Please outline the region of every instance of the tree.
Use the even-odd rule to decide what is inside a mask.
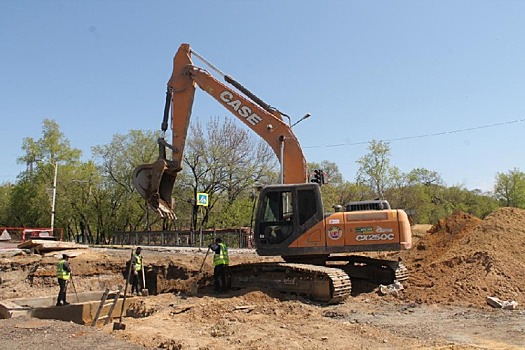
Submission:
[[[99,239],[103,240],[109,237],[114,231],[137,230],[141,226],[149,229],[152,223],[148,221],[147,208],[145,201],[137,194],[133,186],[131,175],[134,168],[140,164],[153,162],[158,157],[158,146],[156,141],[159,136],[157,132],[134,130],[130,130],[127,135],[115,134],[109,144],[96,146],[92,149],[100,174],[100,178],[96,186],[92,188],[93,203],[96,215],[97,225],[100,230]],[[160,224],[160,217],[154,217],[153,224]]]
[[[17,159],[27,165],[15,184],[0,185],[0,226],[48,227],[51,214],[54,169],[58,169],[55,226],[64,228],[67,238],[74,236],[84,242],[104,242],[116,231],[177,227],[182,228],[202,226],[215,227],[248,226],[252,221],[255,186],[278,182],[277,159],[268,145],[247,130],[239,128],[230,119],[222,120],[213,117],[205,126],[197,121],[191,125],[182,170],[178,175],[172,194],[176,204],[174,208],[179,218],[176,222],[168,222],[153,214],[150,218],[146,203],[136,192],[131,181],[131,173],[138,164],[153,162],[158,156],[157,132],[132,130],[125,135],[116,134],[109,144],[93,147],[94,160],[81,162],[81,150],[73,149],[55,121],[48,119],[43,120],[42,134],[39,139],[25,138],[22,145],[23,154]],[[477,190],[470,191],[460,186],[447,187],[437,172],[419,167],[405,174],[390,164],[390,149],[388,143],[373,140],[368,147],[369,153],[357,161],[360,165],[356,184],[344,180],[335,162],[309,163],[309,169],[323,169],[328,183],[320,188],[326,209],[356,201],[378,197],[387,198],[393,207],[407,209],[415,223],[430,223],[460,210],[482,218],[494,210],[498,204],[525,208],[525,174],[516,168],[506,173],[497,173],[493,195]],[[209,193],[209,204],[199,217],[195,200],[197,192]]]
[[[387,190],[387,197],[392,207],[405,209],[410,216],[414,223],[429,223],[435,213],[437,203],[439,203],[444,184],[443,180],[437,172],[423,168],[417,168],[412,170],[407,174],[400,173],[395,176],[396,181],[393,182],[393,186]]]
[[[502,205],[512,207],[525,208],[525,173],[521,172],[517,167],[505,173],[497,173],[494,188],[494,194],[496,198]]]
[[[62,169],[60,179],[57,183],[58,188],[62,194],[58,198],[67,208],[69,214],[66,216],[69,220],[63,222],[77,242],[100,242],[98,235],[100,231],[97,224],[93,193],[100,183],[100,175],[98,169],[92,160],[87,162],[82,162],[73,167]],[[93,232],[97,234],[93,238]]]
[[[31,227],[49,227],[50,223],[51,207],[49,197],[46,196],[46,185],[42,176],[36,176],[34,175],[30,178],[27,176],[21,178],[12,190],[9,207],[13,209],[9,213],[7,226]]]
[[[438,172],[423,168],[416,168],[409,172],[406,177],[407,183],[408,186],[415,185],[419,185],[432,186],[430,185],[444,186],[444,182],[439,173]]]
[[[393,176],[400,172],[397,168],[390,165],[390,147],[388,142],[372,140],[368,147],[369,153],[358,159],[357,162],[360,166],[357,175],[357,183],[369,186],[374,192],[377,197],[384,198],[385,190],[393,179]]]
[[[80,162],[81,151],[71,147],[69,141],[60,130],[59,125],[53,120],[44,118],[41,137],[37,140],[30,137],[24,138],[22,146],[24,154],[18,158],[18,162],[27,164],[26,170],[19,175],[17,184],[13,187],[10,198],[10,206],[13,210],[10,214],[8,220],[12,226],[49,227],[51,212],[51,204],[55,169],[59,170],[59,176],[67,174],[67,169]],[[64,224],[64,220],[69,220],[68,205],[61,200],[57,200],[55,209],[57,226]],[[57,187],[57,198],[61,199],[66,187]]]
[[[219,224],[209,217],[216,206],[220,206],[221,214],[227,213],[231,210],[238,211],[233,205],[240,196],[245,195],[257,184],[264,184],[274,182],[276,177],[275,168],[277,161],[271,149],[264,141],[255,139],[246,129],[242,129],[235,124],[231,118],[226,118],[222,121],[218,118],[212,118],[206,125],[205,130],[198,120],[191,125],[186,147],[184,163],[189,174],[186,185],[192,189],[194,199],[199,191],[209,194],[209,203],[201,220],[201,225],[208,223]],[[243,226],[250,222],[248,210],[242,222],[230,220],[226,221],[226,215],[221,215],[221,225],[232,226]],[[194,220],[193,227],[197,227],[197,207],[194,205]],[[232,219],[238,215],[231,215]]]
[[[14,185],[10,183],[5,183],[0,186],[0,226],[11,226],[9,217],[11,212],[11,198],[14,187]]]
[[[55,164],[61,162],[68,164],[80,161],[80,157],[82,153],[80,149],[71,148],[69,141],[61,131],[57,122],[51,119],[43,119],[42,136],[40,139],[36,140],[30,137],[24,138],[22,146],[24,154],[18,158],[18,162],[26,164],[29,172],[31,172],[36,163],[51,164]]]

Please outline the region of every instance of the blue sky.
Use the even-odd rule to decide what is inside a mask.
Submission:
[[[310,162],[328,160],[337,163],[346,180],[354,181],[358,167],[355,161],[367,152],[367,142],[375,139],[390,141],[392,164],[404,172],[421,167],[439,172],[448,185],[462,185],[469,189],[491,190],[496,173],[518,168],[524,171],[525,91],[525,1],[252,1],[248,0],[212,1],[41,1],[5,0],[0,2],[0,111],[2,123],[0,142],[0,182],[13,181],[24,166],[16,163],[24,137],[40,138],[43,118],[55,119],[72,146],[83,150],[85,159],[89,159],[91,146],[108,144],[115,133],[126,134],[130,129],[157,130],[160,126],[164,105],[166,83],[171,73],[173,54],[184,41],[223,71],[231,75],[266,102],[289,114],[295,122],[307,112],[313,115],[293,128]],[[202,121],[212,116],[228,116],[228,111],[198,89],[192,116]]]

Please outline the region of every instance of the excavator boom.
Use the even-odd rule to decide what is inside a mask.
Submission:
[[[308,181],[306,161],[298,141],[289,124],[285,123],[280,112],[266,104],[232,78],[226,75],[222,76],[229,85],[224,84],[204,69],[193,65],[191,57],[193,52],[188,44],[181,44],[174,58],[172,74],[168,82],[168,87],[163,128],[164,133],[167,128],[167,116],[171,108],[171,121],[172,137],[170,145],[162,137],[159,141],[159,158],[155,163],[139,165],[133,172],[133,182],[139,194],[147,200],[149,205],[165,217],[174,218],[171,196],[177,173],[181,171],[184,151],[196,87],[198,86],[210,95],[269,144],[280,161],[281,167],[281,183],[291,184],[298,183],[304,183]],[[171,160],[166,159],[166,147],[171,148]]]

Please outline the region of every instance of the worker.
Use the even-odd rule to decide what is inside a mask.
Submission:
[[[67,285],[70,279],[71,275],[71,269],[70,265],[68,261],[70,257],[66,254],[63,254],[57,265],[56,272],[60,289],[57,300],[56,306],[68,305],[70,304],[66,301],[67,295]]]
[[[131,289],[132,295],[140,295],[140,287],[138,287],[142,285],[141,277],[142,279],[142,258],[141,253],[142,249],[141,247],[137,247],[135,252],[132,257],[131,261],[132,277],[132,287]]]
[[[222,242],[221,238],[216,238],[215,243],[209,245],[208,247],[215,253],[213,262],[214,264],[214,289],[216,293],[224,292],[228,290],[227,273],[229,262],[228,249],[226,245]]]

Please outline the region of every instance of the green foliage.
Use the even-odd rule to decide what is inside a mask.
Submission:
[[[69,140],[65,138],[64,134],[60,130],[59,125],[53,120],[44,118],[42,130],[42,136],[40,139],[36,140],[30,137],[24,138],[22,148],[24,154],[18,158],[19,163],[24,163],[28,166],[28,170],[32,171],[34,163],[54,164],[58,162],[71,163],[79,161],[82,153],[81,150],[77,149],[71,148]]]
[[[505,173],[497,173],[494,188],[494,193],[496,198],[500,203],[501,205],[510,207],[525,208],[525,173],[521,172],[517,167]]]
[[[399,170],[395,167],[390,165],[390,147],[388,142],[372,140],[368,147],[369,153],[358,159],[357,162],[359,166],[357,177],[357,184],[368,186],[373,190],[376,197],[383,198],[387,187],[398,177]]]
[[[414,223],[426,223],[433,222],[435,216],[444,215],[444,211],[440,211],[440,198],[442,195],[443,186],[441,185],[443,182],[440,176],[436,172],[422,168],[417,168],[406,174],[396,173],[396,181],[392,181],[392,186],[387,189],[385,195],[392,207],[405,209],[410,216]]]
[[[14,187],[11,183],[7,183],[0,185],[0,226],[11,226],[9,217],[11,213],[11,207],[10,209],[11,202],[11,198]]]
[[[57,169],[56,206],[55,227],[64,228],[66,237],[84,242],[104,242],[117,231],[132,231],[150,229],[220,228],[248,226],[253,222],[254,188],[258,185],[276,183],[278,178],[277,160],[273,152],[263,140],[253,138],[247,130],[240,128],[229,119],[221,120],[215,118],[205,125],[197,121],[192,124],[189,132],[182,171],[178,174],[173,193],[177,222],[167,222],[147,208],[145,201],[136,193],[131,181],[131,174],[136,165],[153,162],[158,156],[157,132],[132,130],[123,135],[115,134],[110,143],[93,147],[94,160],[80,161],[81,151],[70,147],[69,140],[61,133],[57,123],[48,119],[43,120],[42,135],[39,139],[25,138],[22,145],[22,155],[17,159],[28,166],[15,183],[0,185],[0,226],[49,227],[50,223],[54,173]],[[525,208],[525,174],[516,168],[505,173],[497,173],[493,194],[456,186],[447,187],[438,172],[420,167],[404,173],[391,164],[389,143],[374,140],[368,148],[369,152],[357,161],[360,166],[356,182],[345,181],[335,162],[309,163],[309,169],[323,169],[328,183],[320,188],[326,211],[332,211],[334,205],[344,205],[350,202],[380,197],[388,199],[392,207],[406,209],[414,223],[432,223],[457,211],[462,211],[483,218],[501,205]],[[209,193],[210,204],[207,208],[194,205],[197,192]]]
[[[131,130],[127,135],[115,134],[109,144],[93,147],[93,154],[98,163],[98,171],[100,175],[98,185],[93,193],[97,223],[100,231],[101,239],[110,238],[114,231],[139,230],[162,226],[162,220],[156,215],[148,215],[145,201],[137,194],[133,186],[131,175],[135,167],[141,164],[154,162],[158,155],[158,145],[156,141],[160,135],[156,132],[135,130]]]
[[[7,226],[47,227],[50,227],[51,207],[51,202],[50,198],[51,192],[46,190],[51,189],[51,187],[47,188],[43,178],[37,174],[33,174],[30,176],[26,176],[19,180],[12,190],[9,207],[12,209],[9,212]]]
[[[10,211],[6,217],[7,225],[12,226],[43,227],[50,227],[54,175],[56,170],[58,174],[62,175],[61,169],[80,162],[81,151],[73,148],[60,130],[58,125],[54,120],[44,119],[42,130],[42,137],[37,140],[29,137],[23,140],[22,149],[24,153],[17,161],[27,164],[27,170],[19,174],[19,180],[12,189],[9,204]],[[67,213],[68,205],[59,199],[65,191],[64,186],[61,190],[57,181],[56,207],[55,212]],[[60,224],[59,218],[55,224]]]
[[[246,129],[241,129],[229,118],[222,119],[212,118],[205,127],[197,120],[191,126],[187,141],[184,162],[188,183],[185,184],[193,189],[193,199],[199,191],[209,194],[209,205],[204,208],[205,212],[197,225],[198,216],[194,215],[193,227],[204,226],[228,221],[233,223],[233,220],[225,220],[224,211],[231,211],[231,215],[237,216],[239,206],[236,202],[252,190],[258,184],[265,184],[273,182],[276,178],[275,171],[276,158],[269,146],[260,140],[256,140]],[[238,222],[231,226],[240,226]]]
[[[252,212],[254,203],[253,199],[245,195],[243,195],[231,203],[227,201],[222,201],[217,204],[214,210],[214,214],[210,215],[210,219],[208,223],[208,227],[215,228],[249,227],[252,223]]]

